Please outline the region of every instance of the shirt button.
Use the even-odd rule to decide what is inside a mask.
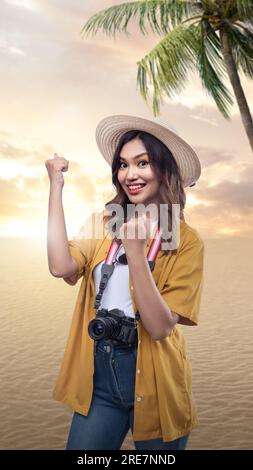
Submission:
[[[131,288],[132,292],[134,288],[133,287],[132,285]]]
[[[139,370],[138,368],[137,373],[140,374],[140,369]]]
[[[141,344],[141,340],[139,340],[139,344]]]
[[[137,399],[138,403],[139,402],[143,399],[142,398],[138,396]]]

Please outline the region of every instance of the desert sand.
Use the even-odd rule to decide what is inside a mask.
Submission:
[[[2,262],[1,277],[1,340],[0,344],[1,392],[0,449],[63,449],[67,438],[72,412],[62,404],[53,400],[52,392],[63,354],[80,281],[73,287],[66,284],[63,280],[52,277],[48,271],[45,241],[12,238],[0,240]],[[199,327],[182,327],[186,338],[193,369],[193,388],[200,424],[191,434],[188,449],[253,449],[253,409],[252,405],[253,375],[252,361],[253,353],[253,292],[252,288],[253,270],[252,240],[229,239],[205,240],[205,262],[204,285]],[[134,449],[130,432],[123,443],[122,449]]]

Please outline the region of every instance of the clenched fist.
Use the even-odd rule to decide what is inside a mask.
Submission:
[[[139,214],[137,213],[133,216],[125,223],[120,227],[117,237],[122,243],[125,249],[126,255],[136,255],[142,251],[143,252],[150,238],[151,225],[150,218],[150,213],[143,212]]]
[[[64,186],[64,178],[62,172],[64,171],[68,171],[68,169],[69,161],[62,157],[60,157],[55,153],[53,158],[46,160],[45,165],[47,169],[48,174],[51,185],[62,187]]]

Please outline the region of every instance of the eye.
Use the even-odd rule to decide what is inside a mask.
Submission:
[[[142,163],[149,164],[149,162],[145,160],[143,160],[138,163]]]
[[[149,162],[145,160],[142,160],[138,162],[138,167],[140,164],[141,163],[149,164]],[[119,169],[124,169],[124,167],[122,168],[122,165],[126,165],[126,163],[122,161],[121,163],[120,161],[119,168]],[[140,166],[143,167],[143,165]]]

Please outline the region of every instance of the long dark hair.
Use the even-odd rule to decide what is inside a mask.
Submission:
[[[168,221],[169,223],[168,230],[172,231],[172,204],[180,204],[180,219],[184,220],[184,209],[186,201],[186,197],[180,172],[176,161],[172,153],[167,146],[154,136],[146,132],[137,130],[131,130],[122,135],[118,143],[113,157],[112,166],[112,181],[113,185],[116,189],[117,194],[114,198],[105,204],[105,207],[110,204],[118,204],[122,206],[124,213],[124,221],[127,221],[127,205],[132,204],[118,180],[118,171],[120,167],[120,154],[123,146],[130,141],[136,138],[140,139],[144,145],[149,156],[150,165],[157,176],[160,183],[159,204],[168,204]],[[114,215],[104,215],[104,222],[107,223]],[[160,218],[158,214],[158,225],[160,228]],[[169,241],[165,238],[162,238],[162,241]]]

